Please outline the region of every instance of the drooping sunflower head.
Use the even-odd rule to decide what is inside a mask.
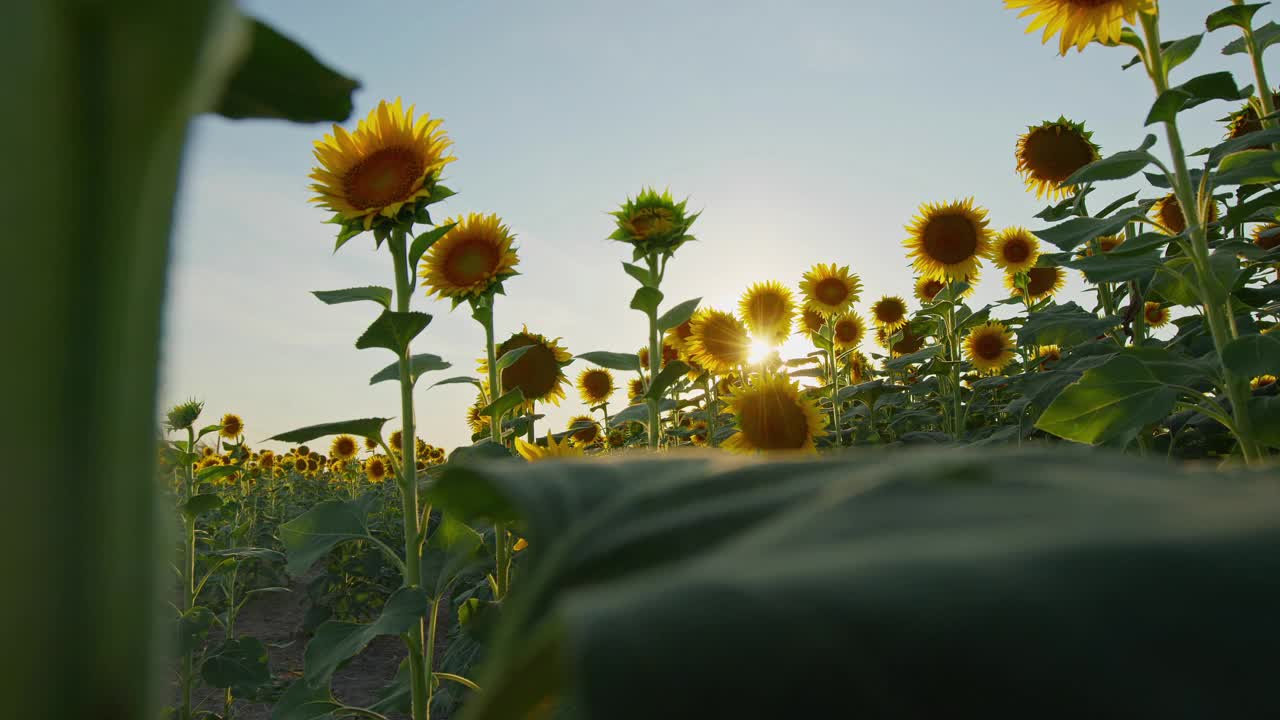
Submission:
[[[803,275],[801,286],[806,308],[826,317],[842,313],[859,299],[862,285],[859,277],[851,272],[849,266],[838,266],[834,263],[815,265]]]
[[[712,309],[701,309],[693,316],[691,327],[692,331],[688,343],[688,354],[703,367],[716,374],[723,374],[746,364],[751,350],[751,338],[745,325],[730,313]]]
[[[1147,325],[1153,328],[1161,328],[1168,324],[1170,320],[1170,309],[1157,302],[1147,301],[1144,305],[1144,319]]]
[[[530,331],[525,326],[521,332],[515,333],[497,347],[496,357],[501,357],[512,350],[527,346],[531,348],[501,372],[501,385],[507,391],[518,388],[522,391],[527,405],[534,403],[550,403],[556,406],[565,396],[563,385],[566,379],[563,369],[573,358],[558,341]],[[482,360],[480,364],[480,376],[488,376],[488,361]]]
[[[640,378],[633,378],[628,383],[628,402],[633,405],[643,402],[646,391],[645,382]]]
[[[1016,347],[1013,336],[1006,326],[997,322],[988,322],[972,329],[964,338],[963,345],[965,357],[980,374],[996,374],[1000,372],[1013,361]]]
[[[1150,221],[1168,235],[1179,235],[1187,230],[1186,220],[1175,194],[1171,193],[1155,201],[1150,210]],[[1207,216],[1203,217],[1205,224],[1216,222],[1218,215],[1216,203],[1212,202],[1207,206]]]
[[[1007,272],[1025,272],[1036,266],[1040,253],[1040,242],[1030,231],[1020,227],[1010,227],[999,233],[995,238],[988,255],[994,264]]]
[[[366,459],[363,467],[365,475],[370,482],[375,483],[381,483],[387,478],[391,471],[391,467],[389,459],[382,455],[374,455]]]
[[[793,381],[781,374],[760,378],[749,386],[737,388],[727,401],[729,411],[733,416],[737,431],[723,443],[726,449],[741,452],[767,452],[794,451],[815,452],[815,439],[823,434],[827,423],[825,415],[820,412],[815,402],[801,395],[799,388]]]
[[[390,433],[387,442],[389,447],[394,453],[398,454],[402,452],[403,444],[403,434],[401,430],[397,430]]]
[[[691,323],[691,318],[668,330],[665,335],[665,340],[673,347],[683,355],[687,353],[687,342],[692,332]]]
[[[827,321],[826,317],[818,312],[808,308],[804,308],[797,316],[795,333],[813,336],[820,332]]]
[[[877,327],[883,327],[889,332],[894,332],[908,322],[908,309],[906,303],[902,298],[895,296],[885,296],[875,302],[871,307],[872,318]]]
[[[568,423],[567,429],[572,431],[569,436],[570,441],[575,445],[582,448],[586,448],[596,445],[602,438],[602,430],[598,423],[591,417],[586,415],[579,415],[571,418]]]
[[[780,344],[789,334],[795,307],[792,291],[776,281],[754,283],[743,294],[739,303],[738,314],[752,335],[760,341],[773,345]]]
[[[853,352],[846,355],[845,360],[849,373],[851,382],[855,384],[861,383],[870,380],[873,369],[871,362],[862,352]]]
[[[627,441],[627,435],[622,428],[615,427],[610,429],[607,435],[606,444],[611,449],[617,449],[623,447]]]
[[[1033,267],[1025,272],[1026,284],[1025,291],[1018,286],[1018,273],[1005,273],[1005,284],[1013,295],[1028,297],[1033,304],[1054,295],[1063,289],[1066,281],[1066,273],[1062,268],[1055,266]]]
[[[1236,139],[1245,135],[1261,130],[1262,126],[1258,109],[1260,103],[1259,98],[1256,94],[1237,111],[1230,114],[1225,120],[1229,124],[1226,139]],[[1273,92],[1273,107],[1280,107],[1280,92]],[[1268,145],[1262,144],[1248,149],[1269,149]]]
[[[580,457],[584,455],[583,448],[572,445],[568,434],[559,442],[548,432],[545,446],[528,442],[520,438],[515,439],[516,449],[520,456],[530,462],[534,462],[559,458]]]
[[[366,450],[372,451],[376,451],[378,448],[378,442],[376,438],[370,437],[365,437],[364,440],[364,446]]]
[[[221,420],[219,431],[219,435],[223,438],[229,440],[235,440],[243,435],[244,425],[242,418],[238,415],[233,413],[225,413]]]
[[[1115,45],[1119,43],[1123,24],[1135,24],[1139,12],[1152,14],[1156,12],[1156,0],[1005,0],[1005,7],[1009,9],[1022,9],[1019,18],[1030,16],[1034,17],[1026,31],[1030,33],[1043,28],[1042,42],[1047,44],[1054,35],[1059,35],[1059,53],[1064,56],[1073,45],[1080,52],[1091,41],[1096,40],[1106,45]]]
[[[865,337],[865,325],[862,319],[857,313],[850,312],[834,318],[834,339],[837,349],[843,352],[857,348]]]
[[[1061,348],[1057,345],[1045,345],[1039,347],[1036,352],[1037,362],[1041,369],[1048,370],[1052,369],[1061,359]]]
[[[1100,148],[1091,141],[1092,133],[1086,130],[1082,124],[1061,117],[1055,121],[1046,121],[1039,125],[1029,127],[1027,132],[1018,138],[1015,155],[1017,171],[1023,178],[1029,190],[1034,191],[1038,199],[1060,200],[1074,192],[1074,188],[1063,183],[1077,171],[1100,158]]]
[[[577,388],[583,402],[589,407],[597,406],[607,402],[615,390],[614,378],[607,369],[599,368],[588,368],[581,372],[577,381]]]
[[[1277,376],[1269,374],[1265,374],[1251,379],[1250,384],[1251,390],[1257,391],[1256,390],[1274,385],[1277,383]]]
[[[980,267],[980,257],[987,254],[991,239],[986,210],[974,206],[972,199],[947,203],[922,205],[917,215],[907,229],[909,236],[904,244],[916,270],[922,275],[945,281],[964,280],[977,274]]]
[[[356,439],[350,435],[343,434],[335,437],[331,443],[330,454],[333,457],[343,461],[348,460],[356,456],[359,450],[359,446]]]
[[[455,224],[443,237],[433,244],[421,263],[419,274],[423,279],[429,295],[433,294],[442,298],[453,298],[456,302],[485,295],[491,292],[501,292],[503,281],[516,274],[515,267],[519,261],[517,253],[512,245],[514,238],[508,227],[501,222],[497,215],[472,214],[447,220],[445,224]]]
[[[1280,224],[1273,222],[1255,226],[1251,232],[1254,243],[1261,248],[1268,251],[1273,250],[1280,246]]]
[[[688,214],[686,210],[687,200],[676,203],[668,190],[661,193],[652,188],[644,188],[634,199],[628,198],[618,210],[611,213],[616,221],[616,228],[609,239],[631,244],[634,248],[634,257],[639,258],[654,252],[672,252],[685,242],[694,239],[688,232],[699,213]]]
[[[931,303],[938,294],[946,287],[946,283],[940,280],[926,276],[917,277],[915,284],[915,296],[923,303]]]
[[[413,211],[430,199],[441,169],[456,158],[446,154],[451,142],[440,127],[441,121],[424,114],[416,119],[413,105],[405,110],[398,99],[391,103],[383,101],[350,133],[338,125],[333,125],[333,133],[314,143],[314,155],[318,165],[309,176],[316,182],[311,185],[316,194],[311,201],[333,211],[345,225],[358,225],[366,231],[382,218],[393,222],[404,209]]]

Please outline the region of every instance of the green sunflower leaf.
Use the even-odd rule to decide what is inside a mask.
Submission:
[[[313,295],[326,304],[331,305],[362,301],[370,301],[378,303],[385,308],[389,309],[392,298],[392,292],[389,288],[378,286],[369,286],[326,291],[312,291]]]
[[[269,440],[293,444],[305,443],[323,437],[344,434],[348,434],[366,438],[380,438],[383,425],[390,419],[386,418],[366,418],[360,419],[327,423],[308,426],[273,436]]]
[[[535,345],[527,345],[511,349],[505,353],[496,361],[495,368],[499,373],[515,363],[525,354],[530,350],[539,346]]]
[[[495,416],[500,417],[525,403],[525,398],[520,387],[507,392],[496,400],[477,412],[479,415],[487,417]]]
[[[1252,85],[1242,89],[1237,86],[1234,78],[1230,72],[1223,71],[1199,76],[1160,94],[1151,109],[1145,122],[1146,127],[1161,122],[1170,122],[1181,111],[1193,108],[1212,100],[1246,100],[1252,95]]]
[[[1254,29],[1254,35],[1257,51],[1261,54],[1272,45],[1280,41],[1280,26],[1273,21]],[[1223,55],[1247,54],[1248,50],[1245,40],[1241,36],[1224,47],[1222,51]]]
[[[1251,378],[1267,374],[1275,375],[1280,374],[1280,336],[1256,334],[1239,337],[1231,341],[1223,348],[1222,359],[1225,366],[1231,371],[1244,378]]]
[[[432,229],[417,236],[414,240],[409,251],[409,267],[416,271],[422,256],[438,241],[446,235],[449,231],[455,227],[456,223],[449,223]]]
[[[638,372],[640,368],[639,359],[635,353],[620,353],[604,351],[592,351],[575,356],[600,367],[620,371],[629,371]]]
[[[661,399],[669,388],[685,374],[689,371],[689,366],[685,363],[677,360],[669,363],[654,377],[645,395],[649,399]]]
[[[1146,425],[1160,421],[1173,410],[1179,393],[1159,378],[1139,359],[1131,355],[1116,355],[1100,366],[1085,371],[1081,379],[1063,390],[1053,401],[1037,421],[1036,428],[1065,439],[1090,444],[1110,443],[1127,444]]]
[[[664,297],[660,291],[652,287],[645,286],[640,288],[636,291],[630,304],[631,308],[645,312],[647,314],[656,314],[658,308]]]
[[[680,325],[690,319],[696,310],[702,298],[695,298],[678,304],[667,311],[659,318],[657,323],[659,332],[665,332]]]
[[[388,310],[383,312],[356,341],[356,349],[385,348],[399,355],[405,352],[409,344],[432,321],[432,316],[421,312],[393,312]]]
[[[1206,18],[1206,30],[1213,31],[1227,27],[1234,26],[1242,28],[1250,28],[1254,16],[1258,10],[1271,3],[1267,2],[1252,4],[1234,5],[1215,11]]]
[[[411,361],[410,373],[411,385],[416,385],[417,381],[422,374],[450,368],[451,364],[434,354],[417,354],[412,356]],[[369,382],[371,385],[383,382],[399,380],[400,361],[396,361],[372,376]]]
[[[1272,184],[1280,180],[1280,152],[1265,150],[1247,150],[1226,156],[1221,162],[1218,173],[1215,178],[1216,185]]]

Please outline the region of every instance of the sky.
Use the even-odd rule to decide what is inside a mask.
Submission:
[[[608,212],[646,185],[669,189],[702,213],[689,243],[671,261],[663,287],[667,305],[700,296],[704,306],[733,310],[742,291],[755,281],[776,280],[793,287],[814,262],[849,264],[864,282],[861,312],[883,294],[912,298],[913,275],[902,248],[905,229],[921,204],[971,197],[990,212],[991,227],[1044,227],[1033,216],[1043,208],[1014,171],[1013,146],[1027,126],[1064,115],[1086,124],[1106,154],[1138,146],[1153,92],[1140,67],[1121,72],[1132,51],[1095,45],[1062,59],[998,0],[885,2],[724,0],[350,1],[276,0],[242,5],[362,84],[350,126],[383,99],[399,98],[443,120],[458,160],[447,167],[444,182],[458,193],[433,213],[497,212],[517,235],[521,275],[509,281],[495,311],[498,341],[522,328],[556,338],[573,354],[596,350],[633,352],[646,342],[646,318],[627,307],[636,284],[621,271],[630,248],[605,239],[613,228]],[[377,314],[372,303],[324,306],[309,291],[393,283],[389,256],[364,235],[334,253],[334,228],[308,199],[313,144],[329,127],[202,117],[195,121],[182,172],[167,296],[161,399],[164,406],[192,397],[205,401],[208,422],[231,410],[243,416],[250,445],[298,426],[399,412],[397,384],[367,381],[395,358],[385,350],[355,350],[354,341]],[[440,355],[454,367],[419,381],[416,395],[419,435],[447,449],[470,442],[463,416],[475,393],[465,384],[426,389],[437,379],[475,372],[485,333],[468,312],[418,293],[413,308],[435,316],[412,350]],[[1242,86],[1253,81],[1246,59],[1217,52],[1235,35],[1221,31],[1208,35],[1197,56],[1176,71],[1175,83],[1206,72],[1230,69]],[[1165,0],[1161,28],[1167,40],[1203,31],[1203,19],[1225,0]],[[1214,102],[1180,116],[1189,149],[1216,143],[1231,104]],[[572,391],[537,429],[559,431],[584,407]],[[997,272],[988,267],[974,299],[978,305],[1006,297]],[[1095,206],[1138,188],[1116,183],[1090,197]],[[1063,298],[1093,304],[1075,277]],[[797,342],[784,347],[784,356],[798,356],[810,349]],[[580,360],[565,370],[571,381],[588,365]],[[1277,19],[1269,6],[1257,21]]]

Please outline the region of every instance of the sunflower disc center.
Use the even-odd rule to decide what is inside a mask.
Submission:
[[[848,296],[848,289],[843,281],[837,278],[825,278],[817,283],[814,289],[814,294],[822,303],[833,306],[842,305]]]
[[[774,392],[765,392],[755,397],[744,398],[741,416],[741,431],[747,436],[751,447],[768,450],[798,449],[804,447],[808,436],[809,422],[802,409],[791,399],[782,394]]]
[[[499,249],[486,243],[472,242],[460,244],[451,251],[444,263],[444,273],[451,284],[462,287],[467,287],[488,279],[497,267],[499,259]]]
[[[930,220],[924,231],[924,248],[928,256],[944,264],[953,265],[966,261],[975,255],[978,244],[977,230],[968,218],[958,215],[941,215]]]
[[[405,147],[392,147],[377,151],[362,160],[347,173],[344,179],[344,190],[350,204],[357,209],[379,208],[408,200],[415,189],[415,185],[423,174],[424,166],[416,153]]]
[[[1035,178],[1058,184],[1067,179],[1079,169],[1093,161],[1094,157],[1092,146],[1083,138],[1073,131],[1064,131],[1060,128],[1049,128],[1032,133],[1027,139],[1025,155],[1025,164]]]

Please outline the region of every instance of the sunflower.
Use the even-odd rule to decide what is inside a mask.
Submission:
[[[242,418],[238,415],[233,413],[226,413],[222,418],[220,423],[219,434],[222,438],[229,440],[235,440],[243,435],[244,425]]]
[[[574,445],[584,448],[590,447],[598,443],[602,438],[602,429],[592,417],[585,415],[571,417],[566,428],[571,431],[569,438]]]
[[[1075,172],[1100,158],[1100,148],[1091,141],[1092,133],[1085,130],[1084,125],[1061,117],[1055,121],[1047,121],[1037,126],[1030,126],[1027,132],[1018,138],[1015,155],[1017,172],[1023,177],[1028,189],[1035,192],[1037,199],[1059,200],[1073,193],[1075,188],[1062,184]]]
[[[1277,376],[1269,374],[1265,374],[1260,376],[1252,378],[1250,382],[1251,390],[1256,390],[1273,385],[1277,382]]]
[[[837,349],[843,352],[857,348],[865,337],[865,325],[861,317],[853,312],[834,317],[834,339]]]
[[[391,433],[388,438],[387,443],[392,452],[398,455],[402,452],[402,441],[403,435],[401,430],[396,430]]]
[[[906,303],[902,298],[895,296],[885,296],[871,305],[872,318],[877,327],[883,327],[889,332],[894,332],[907,323],[908,309]]]
[[[347,460],[356,456],[359,450],[359,446],[355,438],[350,435],[343,434],[334,438],[331,444],[330,451],[330,455],[341,460]]]
[[[1025,272],[1035,266],[1040,254],[1039,240],[1025,228],[1012,227],[1004,230],[996,236],[988,255],[994,264],[1007,272]]]
[[[1167,234],[1172,235],[1179,235],[1186,231],[1187,227],[1185,218],[1175,194],[1171,193],[1156,201],[1152,206],[1150,221]],[[1206,224],[1216,221],[1218,216],[1216,204],[1211,202],[1208,207]]]
[[[207,446],[202,449],[201,454],[204,457],[209,457],[215,454],[215,450],[211,447]]]
[[[363,443],[366,450],[372,451],[376,451],[378,448],[378,439],[371,437],[365,437]]]
[[[680,352],[675,345],[670,342],[668,338],[664,337],[662,347],[662,367],[680,358]],[[647,371],[650,367],[650,353],[648,347],[642,347],[637,352],[637,357],[641,368]]]
[[[1229,124],[1226,139],[1236,139],[1245,135],[1261,130],[1262,126],[1256,104],[1260,104],[1258,96],[1256,95],[1245,103],[1242,108],[1225,119]],[[1280,107],[1280,92],[1273,92],[1273,107]],[[1267,145],[1263,144],[1247,149],[1259,149],[1266,150],[1271,148]]]
[[[665,336],[665,341],[669,343],[673,347],[683,355],[687,355],[687,342],[692,333],[691,322],[691,318],[668,330]]]
[[[473,435],[481,434],[490,430],[490,417],[479,414],[486,406],[485,399],[482,394],[478,394],[475,400],[468,408],[466,414],[466,422]]]
[[[850,381],[855,384],[861,383],[870,380],[873,369],[871,362],[862,352],[854,351],[845,356],[845,362],[849,373]]]
[[[795,332],[798,334],[814,336],[819,333],[826,323],[826,317],[819,313],[808,308],[803,308],[796,316],[796,323]]]
[[[1045,345],[1039,347],[1036,352],[1037,362],[1042,369],[1049,370],[1061,360],[1061,348],[1057,345]]]
[[[370,482],[377,483],[381,483],[387,478],[391,471],[390,463],[387,457],[380,455],[373,455],[364,462],[363,469],[366,476]]]
[[[731,314],[719,310],[705,309],[697,312],[692,319],[692,330],[688,343],[688,354],[703,367],[716,374],[723,374],[747,363],[751,348],[751,339],[745,325]]]
[[[507,226],[501,223],[497,215],[482,215],[473,213],[466,216],[450,219],[446,223],[455,223],[454,227],[432,246],[420,266],[419,273],[430,295],[459,300],[483,296],[492,290],[500,291],[504,280],[516,274],[515,267],[520,259],[512,245],[514,237]]]
[[[572,356],[558,343],[558,339],[550,339],[542,335],[530,332],[525,326],[521,332],[516,333],[498,346],[495,357],[500,357],[514,349],[529,346],[533,346],[501,372],[501,386],[509,390],[519,388],[523,394],[527,405],[537,402],[557,405],[565,395],[563,384],[566,378],[562,367],[572,361]],[[479,368],[481,376],[488,377],[488,361],[482,360]]]
[[[645,188],[633,199],[629,198],[617,211],[611,213],[616,221],[616,229],[608,238],[631,244],[634,248],[634,257],[638,259],[654,252],[672,252],[686,241],[694,239],[687,232],[699,214],[686,215],[687,200],[676,203],[668,190],[660,194],[654,188]]]
[[[762,378],[749,386],[740,388],[727,401],[729,411],[733,416],[738,431],[724,441],[724,448],[740,452],[765,451],[816,451],[814,439],[824,433],[827,422],[814,401],[804,398],[796,384],[781,374]]]
[[[980,257],[987,253],[991,239],[986,210],[974,206],[972,199],[942,204],[923,204],[907,230],[911,235],[904,243],[916,269],[921,275],[945,281],[965,280],[976,275],[980,266]]]
[[[405,206],[416,207],[418,200],[430,198],[441,168],[456,159],[445,154],[451,142],[440,128],[441,121],[425,114],[415,120],[413,105],[404,111],[398,98],[394,103],[381,102],[351,134],[338,125],[333,125],[333,134],[314,144],[314,156],[319,164],[309,176],[316,182],[310,186],[317,193],[310,201],[333,211],[344,221],[357,221],[367,231],[379,217],[394,219]]]
[[[1273,222],[1256,226],[1251,233],[1254,243],[1261,248],[1268,251],[1273,250],[1280,246],[1280,224]]]
[[[1148,301],[1144,305],[1144,318],[1147,325],[1153,328],[1161,328],[1168,324],[1170,320],[1170,310],[1157,302]]]
[[[926,336],[917,334],[909,324],[901,328],[901,338],[890,344],[889,339],[897,333],[886,332],[883,328],[877,328],[876,333],[877,344],[889,351],[890,355],[894,357],[900,357],[917,352],[923,348]]]
[[[606,403],[616,389],[612,374],[607,369],[599,368],[590,368],[582,371],[577,379],[577,388],[583,402],[589,407],[593,407]]]
[[[1027,280],[1025,293],[1017,284],[1017,273],[1006,273],[1005,280],[1006,286],[1013,295],[1027,297],[1034,303],[1054,295],[1064,287],[1066,279],[1066,274],[1060,267],[1050,266],[1046,267],[1033,267],[1025,273]]]
[[[916,279],[915,287],[915,296],[923,303],[930,303],[940,292],[946,288],[946,283],[931,277],[923,276]]]
[[[791,290],[776,281],[754,283],[743,294],[740,300],[738,313],[754,338],[772,345],[780,344],[789,333],[795,306]]]
[[[610,449],[617,449],[623,447],[626,443],[627,437],[624,431],[620,428],[615,427],[610,429],[607,435],[606,443]]]
[[[801,283],[801,289],[805,299],[805,308],[823,316],[838,315],[847,309],[860,298],[861,284],[859,277],[851,272],[848,266],[838,266],[834,264],[817,264],[804,274]]]
[[[1090,42],[1096,39],[1105,45],[1115,45],[1119,43],[1123,23],[1135,24],[1139,12],[1152,14],[1156,12],[1156,0],[1005,0],[1005,8],[1010,9],[1022,9],[1019,17],[1035,16],[1025,32],[1029,33],[1044,28],[1042,42],[1047,43],[1056,34],[1060,35],[1059,51],[1062,56],[1073,46],[1080,52]]]
[[[274,452],[270,450],[264,450],[260,455],[258,460],[261,466],[265,469],[269,470],[275,467],[276,461],[276,457]]]
[[[633,405],[643,402],[646,391],[646,386],[644,381],[640,378],[632,378],[628,384],[628,402]]]
[[[559,443],[549,432],[544,446],[528,442],[520,438],[515,439],[516,449],[520,456],[530,462],[567,457],[579,457],[585,455],[582,448],[571,445],[569,437],[565,436]]]
[[[963,345],[965,356],[977,371],[983,374],[997,374],[1013,361],[1015,345],[1012,333],[1003,324],[996,322],[988,322],[972,329],[964,338]]]
[[[1103,254],[1111,252],[1124,242],[1124,235],[1108,235],[1096,238],[1097,250]],[[1085,257],[1095,255],[1095,250],[1094,243],[1090,242],[1078,253],[1078,257]]]

